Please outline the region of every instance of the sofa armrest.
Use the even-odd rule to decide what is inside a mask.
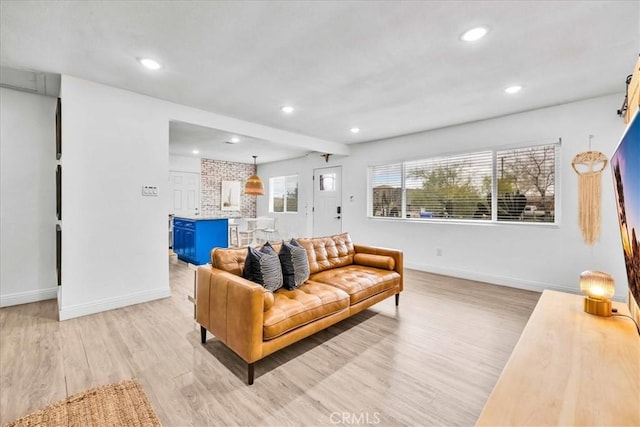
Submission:
[[[364,245],[354,244],[354,249],[356,254],[366,254],[391,257],[394,261],[395,265],[393,270],[400,274],[400,291],[404,290],[403,289],[403,281],[404,277],[403,270],[403,253],[401,250],[369,246]]]
[[[262,357],[263,323],[264,312],[269,305],[273,304],[273,295],[260,285],[225,271],[208,266],[202,266],[197,269],[196,292],[196,321],[203,327],[209,331],[250,364]]]

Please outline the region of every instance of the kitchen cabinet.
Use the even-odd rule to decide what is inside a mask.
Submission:
[[[228,220],[225,218],[215,218],[173,217],[173,250],[181,260],[197,265],[206,264],[210,262],[210,253],[213,248],[218,247],[228,248]]]

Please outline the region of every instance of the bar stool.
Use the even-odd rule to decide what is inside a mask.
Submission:
[[[258,217],[256,227],[256,235],[257,239],[260,243],[268,241],[274,241],[278,239],[278,234],[276,226],[276,218],[266,217]]]
[[[228,237],[229,247],[239,247],[240,245],[239,225],[236,219],[228,219]]]
[[[239,237],[238,242],[238,246],[241,247],[249,245],[255,245],[255,233],[257,220],[254,218],[239,218],[238,221],[238,235]]]

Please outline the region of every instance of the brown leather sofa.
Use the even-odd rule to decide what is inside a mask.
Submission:
[[[403,255],[402,251],[353,244],[348,232],[335,236],[316,238],[301,238],[297,241],[306,251],[310,269],[310,279],[294,290],[279,289],[275,292],[268,291],[260,285],[241,277],[248,249],[213,249],[211,255],[211,266],[200,266],[197,271],[196,294],[196,320],[201,326],[201,341],[205,344],[208,331],[248,363],[248,384],[252,384],[254,377],[254,363],[274,352],[330,326],[394,294],[398,306],[399,294],[403,289]],[[272,244],[276,250],[280,250],[280,244]]]

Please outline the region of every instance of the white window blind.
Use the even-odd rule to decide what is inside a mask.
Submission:
[[[559,143],[498,150],[489,150],[372,166],[369,169],[370,196],[369,215],[373,217],[390,217],[424,219],[488,221],[501,222],[555,222],[555,185],[556,151]]]
[[[555,158],[556,144],[496,151],[497,195],[497,221],[555,222]]]
[[[403,199],[403,184],[402,163],[396,163],[387,165],[374,166],[370,168],[371,196],[371,216],[378,217],[401,217],[402,213]]]
[[[298,208],[298,175],[293,175],[289,176],[282,176],[269,178],[269,208],[270,212],[297,212]]]
[[[406,162],[405,167],[406,197],[406,217],[419,218],[483,219],[491,219],[492,152],[487,151]]]

